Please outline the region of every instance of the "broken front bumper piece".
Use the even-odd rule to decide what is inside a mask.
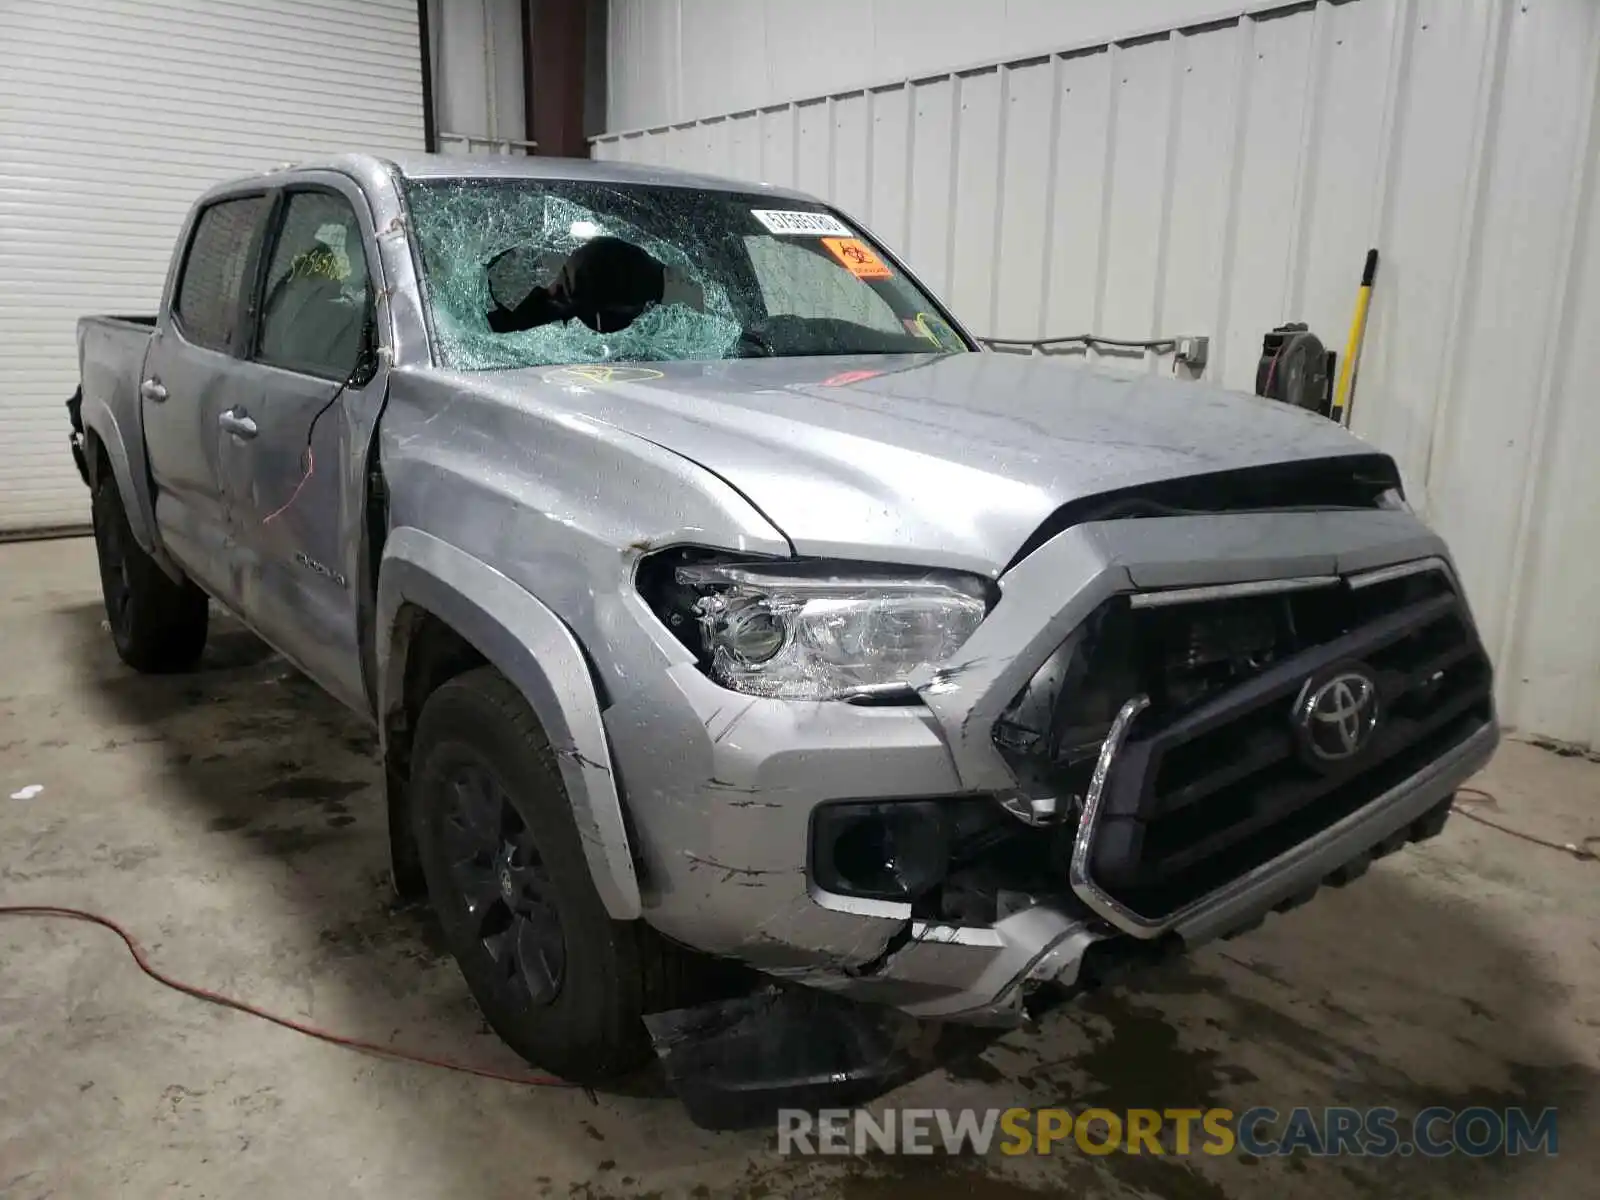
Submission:
[[[889,1008],[849,1003],[809,989],[770,986],[751,995],[722,1000],[695,1008],[646,1015],[645,1021],[666,1074],[695,1123],[710,1130],[770,1126],[781,1108],[809,1109],[862,1104],[929,1071],[961,1050],[973,1052],[982,1047],[965,1031],[923,1022]]]
[[[875,963],[845,974],[805,975],[805,981],[857,1000],[891,1004],[919,1018],[1004,1025],[1020,1019],[1030,991],[1058,998],[1093,984],[1119,966],[1252,929],[1271,911],[1284,911],[1306,901],[1323,883],[1339,887],[1360,875],[1373,860],[1441,832],[1456,789],[1489,760],[1499,739],[1494,725],[1486,725],[1447,754],[1315,836],[1158,922],[1128,910],[1096,885],[1086,869],[1097,828],[1097,790],[1092,789],[1076,843],[1071,896],[1012,913],[988,927],[975,928],[906,921]],[[1102,778],[1117,750],[1119,737],[1139,710],[1131,701],[1106,743],[1097,780]]]

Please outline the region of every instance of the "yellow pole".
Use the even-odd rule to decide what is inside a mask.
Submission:
[[[1350,421],[1350,402],[1366,325],[1368,310],[1378,262],[1378,249],[1370,249],[1367,254],[1360,287],[1345,352],[1341,366],[1332,414],[1334,420],[1346,426]]]

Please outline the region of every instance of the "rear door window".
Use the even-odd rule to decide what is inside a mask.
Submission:
[[[173,310],[184,338],[198,346],[227,352],[233,343],[240,314],[240,298],[254,237],[267,205],[266,196],[252,196],[220,201],[207,207],[197,220],[176,292]]]

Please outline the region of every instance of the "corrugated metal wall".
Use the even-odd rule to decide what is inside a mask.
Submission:
[[[1188,332],[1213,337],[1208,377],[1248,389],[1266,329],[1299,318],[1341,349],[1365,248],[1384,252],[1355,406],[1355,429],[1400,459],[1414,498],[1451,541],[1500,676],[1503,717],[1515,726],[1566,741],[1600,746],[1600,407],[1593,399],[1591,350],[1600,340],[1600,193],[1596,184],[1600,4],[1587,0],[1320,0],[1063,50],[853,91],[802,93],[799,100],[599,138],[595,156],[674,165],[803,187],[837,201],[890,242],[979,332],[1017,337],[1094,331],[1124,338]],[[758,74],[745,60],[783,42],[766,7],[757,46],[746,6],[673,0],[675,39],[612,39],[612,79],[681,80],[686,72],[656,60],[683,51],[682,21],[723,10],[710,58],[729,63],[729,95],[748,95]],[[832,32],[794,9],[795,38]],[[984,6],[967,4],[959,19],[980,23]]]
[[[1237,15],[1249,0],[808,0],[801,6],[789,0],[608,0],[607,39],[612,60],[627,69],[608,75],[609,129],[659,125],[908,78],[1060,48],[1201,23],[1217,17]]]

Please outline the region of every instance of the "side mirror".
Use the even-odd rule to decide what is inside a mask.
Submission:
[[[563,260],[561,255],[550,256],[530,245],[518,245],[501,252],[486,263],[484,268],[490,296],[496,305],[505,309],[515,309],[534,289],[547,281],[554,273],[550,259],[554,258],[554,268],[558,269]]]

